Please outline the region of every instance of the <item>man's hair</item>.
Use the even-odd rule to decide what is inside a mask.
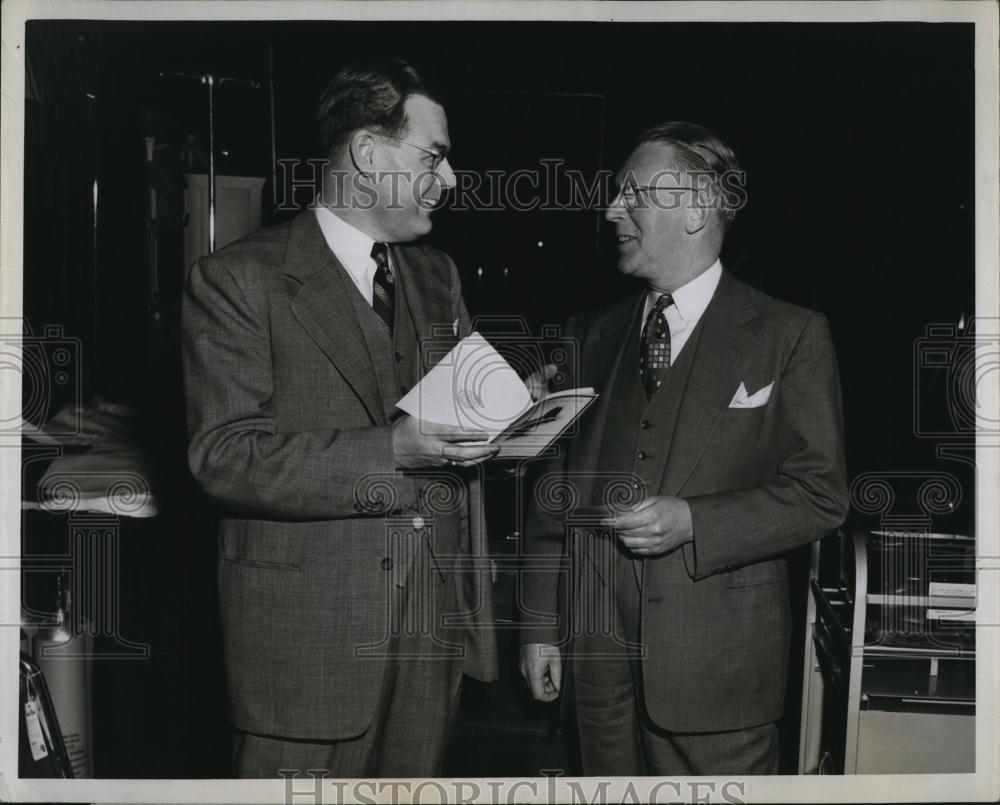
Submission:
[[[437,103],[442,103],[440,91],[411,65],[399,58],[378,61],[356,62],[342,68],[328,85],[320,97],[317,108],[317,119],[319,139],[326,157],[331,157],[343,147],[354,132],[362,128],[373,128],[389,136],[398,136],[405,131],[407,124],[404,106],[407,97],[421,95]]]
[[[675,158],[677,168],[682,171],[690,171],[707,178],[698,186],[710,190],[719,211],[724,231],[731,225],[737,212],[746,202],[744,177],[734,152],[716,133],[701,125],[680,121],[662,124],[648,129],[639,136],[635,147],[647,143],[660,143],[670,146]]]

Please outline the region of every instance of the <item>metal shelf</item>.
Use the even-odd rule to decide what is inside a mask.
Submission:
[[[975,659],[975,623],[941,616],[932,610],[954,610],[956,615],[975,611],[975,539],[962,535],[899,531],[869,531],[854,523],[814,545],[810,583],[799,766],[800,773],[830,772],[831,758],[842,759],[840,773],[974,771]],[[967,590],[974,595],[929,594]]]

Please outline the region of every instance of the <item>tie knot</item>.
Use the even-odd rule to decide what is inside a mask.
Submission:
[[[376,282],[379,278],[387,284],[391,285],[394,281],[393,275],[389,265],[387,245],[381,242],[375,242],[372,247],[371,256],[374,260],[376,264]]]
[[[370,255],[376,262],[377,266],[381,267],[387,265],[387,245],[382,242],[374,242],[371,251]]]
[[[668,293],[660,295],[654,305],[653,310],[659,312],[661,312],[671,305],[673,302],[671,294]]]

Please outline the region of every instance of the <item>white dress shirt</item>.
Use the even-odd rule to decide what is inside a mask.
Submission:
[[[373,281],[377,266],[371,255],[371,251],[375,241],[370,237],[342,219],[326,207],[318,206],[314,208],[317,220],[329,248],[345,268],[366,301],[371,305],[373,300]]]
[[[672,365],[705,311],[713,296],[721,276],[722,268],[721,262],[717,259],[710,267],[699,275],[671,293],[673,303],[664,310],[670,332],[670,361]],[[652,289],[647,292],[642,318],[643,324],[662,292]]]

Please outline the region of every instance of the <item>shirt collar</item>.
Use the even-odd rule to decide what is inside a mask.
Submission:
[[[710,302],[721,277],[722,267],[721,260],[717,259],[710,267],[684,285],[678,288],[671,293],[674,308],[685,328],[698,321]],[[663,293],[651,288],[647,293],[646,308],[647,312]]]
[[[327,207],[320,205],[315,207],[316,217],[328,246],[342,263],[347,267],[356,265],[362,261],[371,259],[371,251],[375,241],[369,236],[352,225],[343,220]]]

